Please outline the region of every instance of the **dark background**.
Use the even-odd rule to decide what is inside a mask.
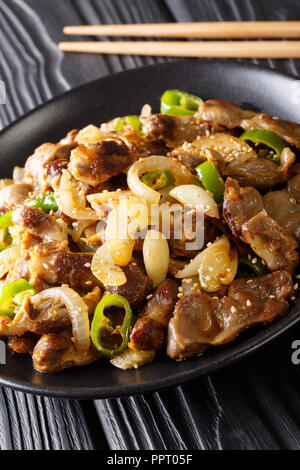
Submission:
[[[292,341],[300,338],[300,328],[298,327],[256,355],[218,373],[163,392],[126,398],[80,402],[39,397],[0,387],[0,449],[169,449],[300,449],[300,429],[299,366],[291,365]],[[102,76],[127,69],[176,59],[163,58],[74,54],[61,55],[55,44],[65,39],[62,30],[63,25],[82,24],[217,20],[300,20],[300,2],[296,0],[78,0],[0,0],[0,79],[5,81],[7,88],[7,105],[0,105],[0,128],[4,127],[31,109],[53,97],[81,84]],[[252,62],[299,76],[300,60],[253,60]]]

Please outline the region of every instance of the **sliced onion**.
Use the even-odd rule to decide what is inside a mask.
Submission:
[[[213,243],[206,248],[190,261],[190,263],[181,270],[177,272],[175,277],[181,279],[185,278],[189,278],[198,275],[198,271],[200,266],[200,264],[207,251],[215,247],[223,245],[229,250],[230,248],[230,244],[229,240],[226,236],[222,236]]]
[[[222,286],[230,284],[236,276],[238,265],[238,257],[236,248],[230,251],[224,244],[219,246],[211,246],[206,252],[200,261],[199,270],[199,279],[201,286],[205,291],[212,292],[218,291]]]
[[[97,220],[98,217],[94,210],[85,207],[85,196],[73,186],[71,181],[72,177],[69,172],[65,170],[62,175],[60,180],[59,189],[55,193],[55,197],[58,204],[60,210],[68,216],[74,219],[85,220]]]
[[[68,287],[56,287],[47,289],[32,297],[32,304],[37,308],[46,301],[53,298],[53,301],[57,302],[57,300],[61,301],[66,307],[72,323],[72,331],[76,348],[78,351],[82,352],[88,350],[90,345],[90,329],[88,311],[88,307],[78,293]]]
[[[114,191],[104,192],[88,195],[87,198],[88,201],[99,216],[99,217],[103,217],[103,213],[105,212],[105,206],[112,208],[117,207],[120,201],[127,198],[132,193],[128,190],[124,190],[122,191]]]
[[[122,205],[116,208],[110,213],[108,217],[106,229],[106,233],[107,247],[110,254],[116,264],[120,266],[124,266],[128,264],[132,257],[132,253],[135,244],[134,240],[129,237],[128,232],[128,223],[127,208]],[[126,211],[123,215],[122,210],[123,206]]]
[[[218,206],[210,192],[204,189],[199,186],[191,184],[184,185],[177,186],[168,193],[175,199],[182,203],[188,205],[197,210],[204,210],[204,213],[210,217],[219,218],[219,211]]]
[[[11,246],[11,247],[4,250],[0,253],[0,278],[1,278],[6,274],[8,273],[10,269],[12,269],[15,264],[16,259],[21,256],[22,252],[20,243],[19,244]]]
[[[145,238],[143,245],[143,258],[146,271],[148,276],[153,282],[154,287],[164,281],[167,275],[168,270],[169,266],[169,248],[168,243],[164,235],[160,232],[156,230],[149,230]]]
[[[116,265],[108,250],[107,243],[104,243],[95,253],[91,265],[91,271],[104,285],[109,286],[117,286],[122,285],[126,283],[127,279],[125,274],[120,267]]]
[[[152,189],[146,185],[140,180],[140,176],[149,171],[162,169],[163,170],[170,170],[176,181],[176,184],[185,184],[190,182],[192,178],[192,174],[179,162],[168,157],[154,155],[137,161],[129,168],[127,176],[127,182],[128,186],[136,196],[146,199],[150,203],[157,204],[159,201],[161,196],[159,192]]]
[[[13,170],[13,178],[14,182],[22,181],[23,180],[25,176],[25,172],[24,168],[23,168],[16,166],[15,166]]]
[[[78,242],[84,230],[92,224],[94,223],[93,221],[89,220],[79,220],[79,221],[72,224],[73,227],[72,232],[72,240],[76,243]]]
[[[106,139],[107,138],[107,134],[101,129],[91,124],[80,130],[76,137],[76,142],[80,145],[92,145],[102,141]]]
[[[139,366],[149,362],[153,360],[155,356],[155,351],[137,351],[130,349],[126,349],[125,351],[110,360],[110,363],[116,367],[125,370],[133,368],[137,369]]]

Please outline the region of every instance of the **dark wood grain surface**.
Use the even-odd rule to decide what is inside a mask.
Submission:
[[[300,328],[296,328],[281,339],[254,356],[218,373],[163,392],[127,398],[81,402],[33,396],[0,387],[0,449],[217,449],[300,449],[300,406],[299,387],[300,367],[291,363],[292,341],[300,338]],[[0,78],[7,84],[7,105],[0,105],[0,128],[4,127],[31,109],[75,86],[108,74],[140,66],[175,59],[125,56],[106,56],[70,54],[63,56],[55,46],[58,41],[63,40],[62,27],[67,24],[123,23],[142,22],[221,20],[289,20],[300,19],[300,2],[295,0],[139,0],[0,0]],[[288,60],[253,60],[253,62],[299,76],[300,61]]]

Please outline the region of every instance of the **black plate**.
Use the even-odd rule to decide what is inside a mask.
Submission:
[[[80,128],[90,123],[98,124],[119,115],[137,114],[145,103],[151,104],[156,112],[159,108],[159,97],[165,89],[172,88],[184,89],[201,96],[205,99],[212,98],[228,99],[246,108],[258,109],[283,118],[300,122],[300,108],[292,102],[292,86],[296,79],[278,72],[264,69],[238,62],[199,60],[164,64],[132,70],[97,80],[65,94],[28,114],[0,134],[1,164],[1,177],[9,177],[14,165],[23,165],[25,160],[39,144],[48,141],[57,141],[72,128]],[[114,397],[162,389],[219,369],[247,355],[273,340],[297,322],[299,318],[299,297],[287,315],[265,327],[257,327],[240,335],[239,339],[225,346],[209,349],[203,356],[178,363],[170,360],[162,354],[154,361],[138,370],[122,371],[110,365],[108,361],[102,360],[84,367],[71,369],[55,375],[41,374],[33,371],[31,357],[7,354],[7,365],[0,365],[0,383],[24,391],[38,394],[82,399]]]

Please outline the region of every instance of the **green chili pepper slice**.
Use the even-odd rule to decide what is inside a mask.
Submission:
[[[200,104],[204,101],[199,97],[181,90],[173,89],[171,90],[166,90],[161,97],[161,105],[160,109],[162,114],[185,115],[194,115],[198,110]]]
[[[125,297],[115,294],[107,294],[101,299],[96,308],[91,326],[91,338],[94,345],[97,350],[104,355],[111,357],[116,356],[126,349],[130,335],[130,327],[132,326],[133,316],[129,303]],[[110,307],[118,307],[124,309],[125,313],[122,325],[114,327],[111,325],[111,321],[105,314],[105,309]],[[116,335],[116,341],[122,339],[121,344],[118,343],[113,345],[111,349],[104,345],[103,335],[109,335],[110,339],[113,339],[113,335]]]
[[[241,256],[240,258],[239,256],[239,265],[245,266],[251,269],[256,276],[260,277],[265,275],[269,273],[266,267],[258,257],[255,263],[253,263],[253,260],[245,256]]]
[[[58,206],[55,198],[54,193],[50,193],[45,196],[45,197],[41,198],[39,197],[32,200],[26,202],[25,204],[28,206],[37,208],[43,210],[44,212],[48,212],[52,210],[55,212],[58,210]]]
[[[276,154],[273,159],[276,163],[280,163],[280,159],[282,151],[285,147],[285,143],[282,137],[270,130],[264,129],[253,129],[245,132],[240,136],[240,140],[248,140],[256,144],[263,144],[270,148],[276,152]]]
[[[136,133],[139,134],[142,132],[142,125],[138,116],[134,115],[130,115],[128,116],[120,117],[117,122],[114,129],[116,131],[122,131],[124,127],[128,125],[132,126]]]
[[[14,211],[10,211],[8,212],[7,212],[1,216],[0,217],[0,228],[6,228],[12,225],[12,212]]]
[[[165,188],[169,186],[175,182],[175,179],[172,174],[169,170],[157,170],[153,171],[150,171],[146,173],[141,177],[141,181],[148,186],[155,190],[160,190]]]
[[[211,192],[215,200],[218,204],[223,202],[225,187],[224,182],[216,166],[213,162],[207,161],[195,167],[201,181],[205,189]]]
[[[26,294],[33,295],[37,294],[32,285],[25,279],[21,279],[21,280],[8,284],[3,287],[1,291],[0,298],[0,315],[13,316],[15,312],[15,308],[21,305]]]

